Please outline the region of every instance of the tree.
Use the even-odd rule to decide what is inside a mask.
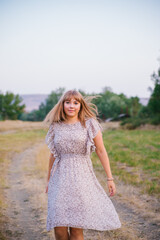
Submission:
[[[17,118],[24,112],[25,104],[21,105],[19,104],[22,102],[22,98],[17,94],[18,95],[14,95],[13,93],[7,91],[5,95],[2,93],[0,93],[0,115],[2,120],[10,119],[13,120],[19,119]]]
[[[142,104],[139,103],[139,99],[136,95],[136,97],[131,97],[130,100],[130,116],[132,117],[136,117],[137,116],[139,112],[142,107]]]
[[[152,115],[159,114],[160,114],[160,67],[158,70],[158,74],[153,73],[151,76],[151,79],[154,83],[154,89],[149,100],[147,107],[148,107],[150,112]]]
[[[116,118],[119,114],[124,113],[126,113],[127,104],[126,103],[126,97],[122,94],[118,95],[114,93],[109,89],[111,88],[106,87],[102,90],[104,91],[98,95],[102,97],[100,97],[95,99],[93,99],[93,103],[94,103],[97,105],[99,113],[99,117],[103,119],[106,119],[112,117],[112,118]]]

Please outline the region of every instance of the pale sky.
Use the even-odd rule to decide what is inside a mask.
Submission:
[[[127,96],[150,97],[150,92],[146,89],[150,86],[153,87],[153,83],[150,79],[150,75],[158,70],[160,64],[157,60],[160,55],[160,1],[156,0],[115,0],[111,1],[105,0],[75,0],[71,1],[53,0],[20,0],[18,1],[0,0],[0,89],[3,93],[10,91],[16,94],[32,94],[41,93],[48,94],[60,87],[64,87],[68,90],[74,88],[83,90],[89,93],[96,93],[101,92],[104,87],[110,87],[114,93],[123,93]]]

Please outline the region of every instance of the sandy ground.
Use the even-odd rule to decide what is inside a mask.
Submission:
[[[47,194],[45,194],[45,186],[46,182],[43,178],[39,178],[35,171],[34,166],[35,156],[40,147],[44,145],[44,142],[40,142],[21,153],[14,155],[10,166],[8,178],[9,187],[5,190],[5,194],[7,203],[7,207],[4,213],[8,220],[5,226],[5,234],[8,240],[47,240],[54,239],[54,230],[47,232],[46,229],[47,203]],[[160,225],[160,217],[159,213],[160,207],[158,200],[155,198],[140,194],[140,190],[129,185],[124,185],[116,176],[115,180],[117,191],[116,195],[111,198],[112,201],[119,215],[123,227],[114,231],[104,231],[84,230],[84,240],[103,240],[105,239],[132,240],[140,239],[147,240],[145,239],[160,240],[160,235],[159,229]],[[101,169],[94,171],[99,181],[108,195],[105,172]]]

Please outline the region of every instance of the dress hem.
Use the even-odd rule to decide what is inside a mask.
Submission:
[[[116,227],[112,227],[102,228],[104,229],[100,228],[96,228],[82,225],[81,226],[79,225],[65,224],[54,224],[49,228],[47,228],[47,232],[51,231],[54,227],[69,227],[78,228],[82,228],[83,230],[87,230],[89,229],[97,231],[108,231],[117,229],[121,228],[122,224],[121,226],[121,222],[120,225]]]

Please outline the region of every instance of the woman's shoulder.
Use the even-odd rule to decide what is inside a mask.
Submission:
[[[91,129],[94,130],[99,130],[103,131],[103,129],[101,125],[97,119],[92,117],[86,120],[86,126]]]
[[[49,131],[54,131],[59,124],[58,122],[51,122],[49,126]]]
[[[86,124],[93,124],[98,123],[98,120],[92,117],[90,118],[88,118],[85,120]]]

